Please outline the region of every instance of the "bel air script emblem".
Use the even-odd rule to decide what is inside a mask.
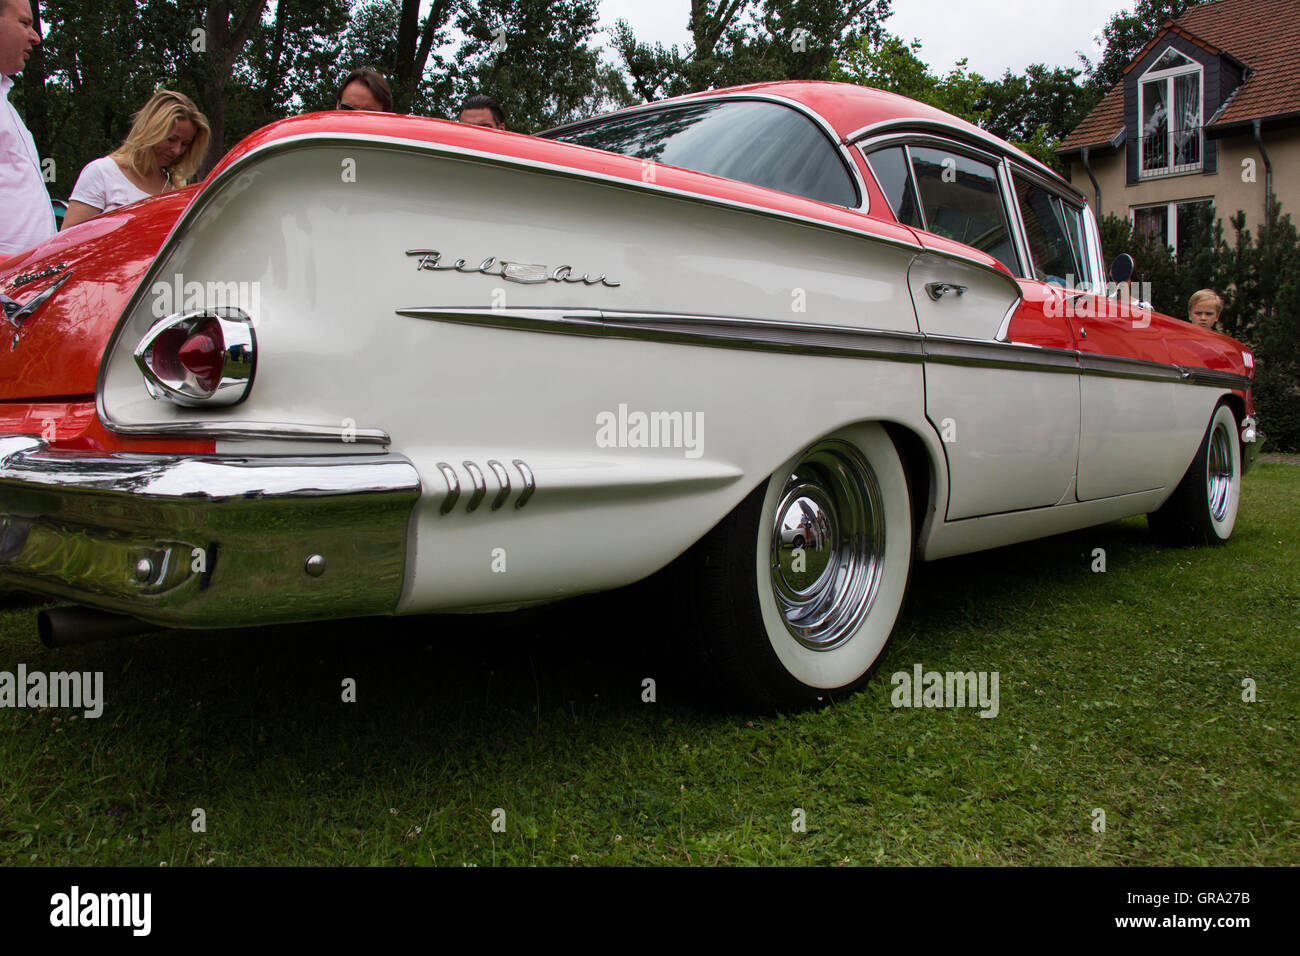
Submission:
[[[579,283],[589,286],[601,284],[607,287],[617,287],[621,283],[607,279],[603,273],[594,278],[588,274],[575,275],[572,266],[562,265],[549,272],[546,265],[524,263],[490,257],[484,259],[476,265],[469,265],[463,257],[450,264],[441,264],[441,252],[429,249],[406,250],[406,255],[418,257],[417,270],[440,271],[456,271],[462,273],[473,273],[502,278],[509,281],[530,284],[548,282]]]

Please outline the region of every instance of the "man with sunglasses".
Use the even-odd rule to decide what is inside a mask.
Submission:
[[[368,67],[360,67],[351,71],[342,83],[336,102],[335,110],[356,110],[393,112],[393,98],[389,83],[380,73]]]

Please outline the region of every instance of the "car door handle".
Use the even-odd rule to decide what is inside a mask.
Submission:
[[[963,295],[968,288],[962,285],[945,282],[932,282],[926,284],[925,288],[927,293],[931,299],[937,301],[949,293],[954,293],[958,296]]]

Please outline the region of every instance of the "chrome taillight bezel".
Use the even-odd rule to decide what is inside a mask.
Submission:
[[[239,308],[221,307],[168,315],[154,323],[136,347],[133,354],[150,394],[154,399],[191,407],[229,406],[237,404],[247,398],[253,379],[256,366],[256,335],[251,318]],[[159,337],[165,333],[176,332],[189,336],[210,320],[218,322],[223,340],[221,377],[213,390],[205,389],[195,374],[186,369],[179,374],[167,374],[156,367],[153,350]]]

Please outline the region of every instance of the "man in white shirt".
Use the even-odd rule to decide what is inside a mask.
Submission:
[[[0,258],[4,258],[26,249],[55,234],[56,226],[33,138],[8,99],[13,83],[11,76],[21,72],[33,46],[40,42],[28,0],[0,0]]]

